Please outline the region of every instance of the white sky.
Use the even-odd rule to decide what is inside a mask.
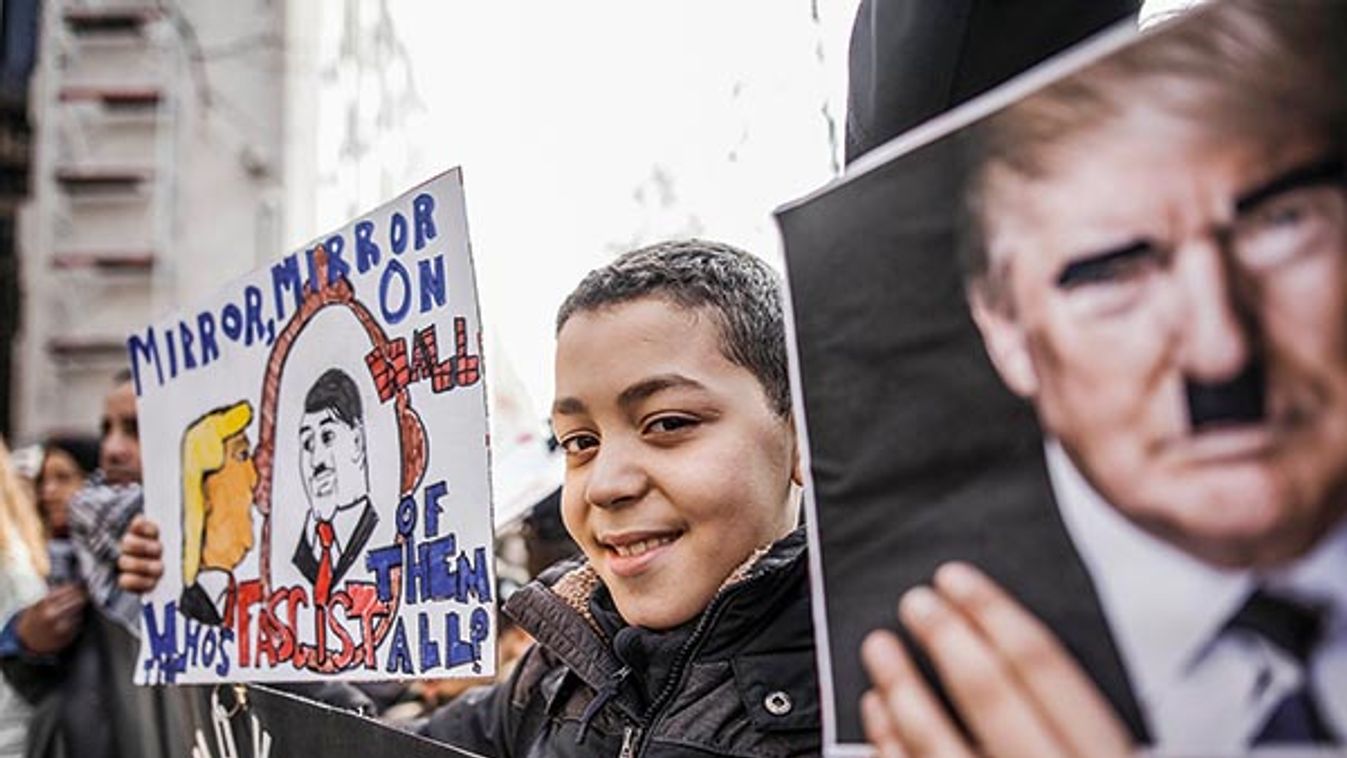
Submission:
[[[313,227],[301,233],[296,245],[448,167],[463,165],[472,241],[488,336],[488,370],[501,368],[501,346],[520,377],[541,421],[551,400],[552,321],[557,306],[584,273],[624,250],[669,237],[695,235],[736,243],[777,264],[781,258],[772,209],[821,185],[833,176],[834,157],[823,106],[831,108],[839,146],[842,138],[847,40],[857,0],[817,0],[820,23],[813,23],[810,0],[714,0],[491,3],[425,0],[388,0],[394,31],[406,48],[421,109],[393,108],[380,114],[378,104],[403,101],[402,63],[370,53],[365,63],[346,62],[324,72],[322,63],[339,60],[342,5],[323,3],[318,45],[319,183]],[[360,105],[361,132],[369,136],[370,150],[356,159],[341,156],[347,125],[343,104],[353,100]],[[377,4],[355,3],[363,26],[376,22]],[[381,95],[375,71],[394,74]]]
[[[381,0],[405,56],[370,50],[342,57],[342,21],[356,13],[362,46],[373,40],[381,2],[350,0],[342,4],[315,0],[317,138],[308,141],[319,171],[312,221],[290,243],[296,246],[449,167],[464,167],[470,227],[487,336],[489,379],[499,387],[506,362],[515,369],[541,422],[551,400],[552,322],[556,307],[585,272],[627,249],[670,237],[695,235],[738,244],[779,266],[781,249],[770,211],[832,179],[844,127],[847,43],[858,0],[592,0],[570,3],[449,0]],[[366,150],[355,157],[348,151],[348,104],[358,105],[356,120]],[[1194,4],[1195,0],[1147,0],[1142,18]],[[409,66],[415,86],[410,92],[402,79]],[[830,140],[826,106],[836,132]]]

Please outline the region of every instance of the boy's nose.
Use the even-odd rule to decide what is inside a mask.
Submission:
[[[646,473],[630,450],[625,449],[621,442],[606,442],[600,449],[591,465],[585,488],[585,498],[591,506],[603,508],[617,508],[639,500],[648,485]]]
[[[1257,317],[1251,295],[1236,279],[1229,260],[1218,244],[1212,241],[1179,255],[1175,264],[1183,293],[1184,307],[1179,311],[1177,327],[1180,334],[1180,361],[1184,375],[1200,382],[1221,382],[1238,375],[1248,364],[1253,352]]]

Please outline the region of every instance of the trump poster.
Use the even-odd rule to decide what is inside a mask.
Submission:
[[[1347,736],[1347,267],[1347,56],[1347,4],[1325,0],[1211,2],[1143,32],[1130,21],[862,157],[834,184],[780,210],[791,306],[796,412],[807,446],[808,502],[826,752],[831,755],[868,755],[859,701],[872,684],[862,661],[862,643],[874,629],[894,629],[932,687],[952,700],[946,673],[895,608],[908,590],[934,584],[938,567],[953,560],[975,565],[1042,621],[1085,672],[1132,740],[1166,754],[1236,754],[1268,744],[1333,744]]]
[[[144,453],[146,511],[162,529],[164,577],[143,603],[137,683],[174,683],[490,676],[495,668],[495,595],[486,406],[478,308],[460,172],[454,169],[222,288],[214,297],[146,326],[128,338]]]

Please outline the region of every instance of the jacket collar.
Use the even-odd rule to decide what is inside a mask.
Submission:
[[[589,600],[601,582],[597,573],[586,560],[580,559],[557,564],[543,572],[536,580],[512,595],[505,605],[505,612],[590,687],[598,690],[620,673],[622,663],[612,651],[611,642],[601,632],[589,608]],[[794,574],[805,570],[804,554],[808,542],[801,527],[770,546],[755,553],[727,579],[718,596],[725,605],[721,619],[710,633],[710,637],[733,636],[731,620],[741,615],[732,611],[747,607],[753,617],[752,606],[789,588]]]

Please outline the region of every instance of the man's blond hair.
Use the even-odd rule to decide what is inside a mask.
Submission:
[[[244,431],[252,419],[252,407],[246,400],[232,405],[214,409],[190,424],[183,437],[181,470],[182,476],[182,507],[183,583],[188,586],[195,581],[199,571],[204,534],[206,505],[204,489],[206,477],[222,468],[225,462],[225,441]]]

